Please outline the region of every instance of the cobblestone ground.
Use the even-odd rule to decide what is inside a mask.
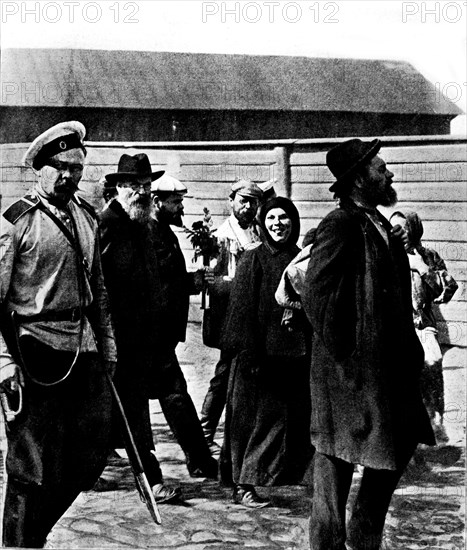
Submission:
[[[108,465],[104,473],[106,482],[105,491],[93,491],[82,494],[50,534],[47,548],[73,549],[82,548],[139,548],[201,550],[226,550],[242,548],[308,550],[307,524],[310,496],[306,487],[289,487],[258,491],[272,499],[272,507],[251,512],[231,503],[229,490],[212,481],[194,480],[188,476],[181,451],[167,427],[157,402],[152,402],[151,409],[157,452],[166,481],[182,488],[184,500],[175,505],[161,504],[162,526],[155,525],[137,495],[129,466]],[[384,550],[401,550],[436,549],[459,550],[464,549],[465,477],[464,463],[465,365],[445,368],[448,446],[422,451],[426,467],[413,466],[409,468],[393,498],[385,529]],[[178,352],[191,394],[199,411],[218,353],[201,346],[199,326],[190,325],[187,344],[179,347]],[[352,490],[353,497],[360,477],[357,472]],[[222,440],[222,425],[218,441]]]

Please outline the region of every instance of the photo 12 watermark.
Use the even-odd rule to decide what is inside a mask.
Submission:
[[[17,191],[14,186],[19,183],[22,184],[30,184],[31,189],[38,180],[37,175],[27,167],[23,166],[18,163],[8,162],[0,163],[0,180],[2,183],[2,191],[9,185],[13,185],[13,192]],[[86,163],[84,167],[81,181],[91,183],[99,183],[108,170],[99,164]],[[53,168],[45,166],[41,177],[52,180],[56,177],[56,173]]]
[[[105,88],[105,97],[102,88],[87,84],[86,75],[83,81],[58,79],[54,80],[9,80],[4,78],[1,84],[0,95],[0,106],[66,106],[72,97],[74,106],[88,107],[92,105],[101,105],[104,101],[107,106],[111,105],[120,106],[126,104],[133,99],[134,90],[131,82],[126,82],[119,86],[109,86]]]
[[[263,80],[260,86],[250,86],[230,80],[205,80],[201,78],[191,79],[187,82],[193,100],[209,97],[212,102],[235,103],[242,107],[253,103],[299,105],[304,110],[315,110],[317,106],[326,103],[331,105],[334,97],[332,88],[326,83],[318,80],[311,80],[306,88],[298,82],[295,84],[293,74],[290,81],[286,83],[275,80]],[[72,97],[75,105],[88,105],[102,100],[99,87],[79,85],[76,81],[58,80],[51,81],[9,80],[4,78],[1,84],[0,97],[0,105],[7,105],[61,105]],[[439,105],[447,100],[456,103],[464,100],[467,90],[467,82],[459,83],[450,81],[445,83],[437,82],[432,84],[422,79],[414,78],[412,83],[408,77],[407,83],[412,95],[432,104]],[[105,88],[105,104],[121,105],[131,99],[133,84],[129,82],[122,86]],[[343,72],[338,76],[340,85],[351,82],[354,94],[364,94],[372,85],[371,79],[365,77],[356,82]]]
[[[127,2],[117,1],[113,2],[109,0],[105,2],[58,1],[34,1],[1,1],[1,20],[3,24],[14,23],[68,23],[83,22],[92,24],[104,20],[116,23],[134,24],[140,22],[138,15],[140,8],[140,4],[136,2]]]
[[[467,1],[436,1],[434,2],[402,2],[402,23],[412,22],[431,23],[455,23],[462,22],[466,23]]]
[[[203,23],[268,23],[283,22],[292,24],[301,21],[317,23],[339,23],[340,4],[336,2],[310,2],[306,1],[294,2],[264,1],[240,2],[241,1],[231,2],[227,1],[221,2],[211,1],[201,3],[201,18]]]

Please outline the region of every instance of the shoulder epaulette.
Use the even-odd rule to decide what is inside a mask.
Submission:
[[[32,195],[26,195],[14,203],[4,212],[3,216],[6,220],[12,224],[15,224],[24,214],[33,209],[37,207],[40,202],[39,197]]]
[[[96,211],[94,207],[91,204],[81,197],[74,195],[73,199],[74,199],[75,202],[90,214],[93,219],[98,220],[98,216]]]

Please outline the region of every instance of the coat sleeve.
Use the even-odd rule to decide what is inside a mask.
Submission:
[[[262,272],[261,266],[255,250],[245,252],[237,267],[236,275],[232,283],[229,302],[221,345],[223,349],[238,351],[247,350],[254,352],[261,350],[260,335],[258,323],[258,309]]]
[[[7,367],[14,362],[6,341],[7,339],[8,327],[6,326],[7,316],[4,307],[4,303],[8,294],[14,264],[15,250],[15,242],[12,233],[14,228],[8,224],[10,227],[0,238],[0,370]]]
[[[228,299],[231,287],[231,281],[223,278],[228,275],[228,262],[229,254],[226,241],[225,239],[219,241],[219,250],[216,265],[214,269],[214,281],[210,286],[210,291],[213,297],[224,297]]]
[[[356,267],[358,259],[356,247],[359,236],[355,228],[356,222],[351,219],[350,215],[341,210],[336,210],[327,216],[318,227],[316,238],[311,254],[305,279],[305,287],[302,299],[305,311],[314,330],[335,360],[342,360],[350,356],[356,347],[357,318],[356,289],[357,272]]]
[[[90,281],[93,298],[93,302],[90,309],[89,319],[97,340],[98,348],[103,359],[109,361],[116,361],[117,359],[113,328],[112,326],[109,302],[107,291],[104,283],[104,279],[101,262],[101,255],[99,233],[100,232],[96,231],[96,243],[93,260]]]
[[[443,260],[436,251],[432,251],[432,270],[436,279],[437,284],[440,288],[433,300],[436,303],[448,303],[452,298],[458,288],[458,285],[454,278],[450,275]]]

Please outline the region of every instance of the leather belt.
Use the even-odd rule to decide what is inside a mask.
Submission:
[[[19,323],[44,322],[51,321],[66,321],[75,322],[80,320],[80,308],[66,309],[68,310],[56,311],[44,312],[36,315],[26,316],[17,314],[16,318]]]

